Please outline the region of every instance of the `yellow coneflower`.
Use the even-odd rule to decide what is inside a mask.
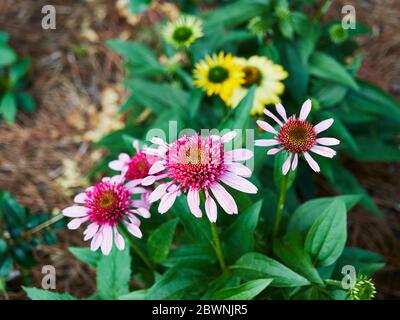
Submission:
[[[194,76],[195,80],[194,82],[196,86],[203,89],[210,96],[215,94],[220,96],[226,103],[231,96],[233,90],[240,87],[240,85],[244,83],[244,73],[234,57],[230,54],[225,55],[222,51],[218,54],[214,54],[211,56],[207,55],[204,60],[202,60],[195,65]]]
[[[175,48],[188,47],[193,43],[199,38],[203,36],[202,25],[202,20],[199,19],[193,16],[180,16],[177,20],[167,23],[162,30],[162,34],[164,38],[168,43],[172,44]]]
[[[281,80],[285,79],[288,75],[281,65],[275,64],[267,58],[259,56],[253,56],[248,59],[239,58],[235,58],[236,62],[241,66],[244,73],[244,81],[241,86],[235,89],[226,104],[231,107],[235,108],[247,93],[249,88],[254,84],[258,87],[256,87],[253,110],[251,112],[252,115],[258,114],[262,114],[263,110],[266,105],[280,103],[281,101],[279,97],[284,91],[285,87]]]

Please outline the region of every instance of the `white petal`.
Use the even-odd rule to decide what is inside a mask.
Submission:
[[[147,190],[145,188],[141,187],[130,187],[132,188],[127,188],[130,193],[133,194],[142,194],[147,192]]]
[[[231,195],[226,190],[223,186],[217,183],[214,183],[210,188],[215,197],[219,203],[226,213],[231,214],[236,214],[238,213],[238,209],[235,201]]]
[[[276,110],[284,120],[285,122],[287,121],[287,117],[285,109],[282,104],[281,105],[280,103],[275,105]]]
[[[247,149],[237,149],[233,150],[225,152],[225,160],[228,161],[240,161],[247,160],[253,157],[253,152]]]
[[[142,184],[143,186],[147,186],[151,185],[155,182],[157,178],[154,176],[149,176],[147,177],[142,180]]]
[[[117,248],[122,251],[125,247],[125,243],[124,239],[120,234],[116,226],[114,226],[114,241]]]
[[[317,134],[326,130],[333,124],[334,120],[335,119],[330,118],[322,121],[315,126],[314,129]]]
[[[89,225],[88,226],[83,233],[85,235],[84,240],[85,241],[89,240],[90,239],[96,234],[99,229],[99,225],[95,223],[93,223]]]
[[[144,218],[150,218],[151,215],[148,209],[144,208],[138,208],[136,209],[137,213],[138,214]]]
[[[143,150],[143,154],[144,153],[148,155],[158,156],[162,157],[163,155],[163,154],[160,150],[152,148],[147,148]]]
[[[86,199],[86,193],[83,192],[78,194],[74,197],[74,201],[75,203],[84,204]]]
[[[165,141],[162,139],[157,137],[153,137],[150,141],[154,144],[160,145],[164,146],[165,145]]]
[[[264,109],[264,111],[265,115],[266,115],[271,118],[280,126],[284,125],[283,124],[274,114],[267,109]]]
[[[130,159],[129,155],[125,153],[121,153],[120,155],[119,153],[118,159],[122,162],[126,162],[130,160]]]
[[[316,139],[316,142],[319,144],[327,146],[331,146],[340,144],[340,140],[339,140],[335,138],[323,137],[325,138],[320,138]]]
[[[166,193],[166,190],[168,186],[167,182],[162,184],[158,185],[150,195],[148,200],[149,200],[150,203],[152,203],[158,200]]]
[[[236,137],[237,136],[237,132],[235,131],[231,131],[225,134],[221,137],[221,141],[224,143],[226,143],[230,141]]]
[[[259,126],[265,131],[275,134],[279,134],[278,133],[271,125],[266,122],[261,120],[258,120],[256,121]]]
[[[166,194],[162,197],[159,205],[158,208],[159,213],[163,214],[164,213],[168,211],[173,205],[175,201],[177,196],[177,192],[175,190],[174,192],[170,192]]]
[[[200,204],[199,195],[199,191],[195,189],[191,188],[190,188],[187,195],[187,200],[189,208],[193,215],[197,217],[198,218],[202,217],[202,212],[199,206]]]
[[[282,167],[282,171],[283,175],[286,175],[289,171],[291,165],[291,161],[292,155],[291,152],[288,157],[285,161]]]
[[[78,229],[80,227],[82,223],[86,222],[88,219],[88,217],[85,217],[81,218],[76,218],[71,220],[67,225],[68,229],[73,230]]]
[[[140,150],[139,141],[136,139],[132,141],[132,144],[133,148],[137,151],[135,152],[140,152]]]
[[[96,251],[101,245],[103,239],[103,235],[101,230],[99,230],[94,236],[91,242],[91,244],[90,248],[92,251]]]
[[[135,236],[135,237],[140,238],[142,237],[142,233],[138,226],[134,224],[128,223],[126,223],[127,227],[129,232]]]
[[[313,170],[316,172],[320,172],[320,168],[317,162],[310,156],[308,152],[307,152],[303,153],[303,154],[306,160],[312,169]]]
[[[335,151],[332,149],[331,148],[322,146],[315,145],[309,150],[315,153],[325,157],[332,158],[336,155],[336,151]]]
[[[216,222],[217,218],[217,207],[215,202],[208,194],[206,197],[205,205],[206,213],[209,219],[212,223]]]
[[[118,171],[121,171],[125,165],[125,163],[121,161],[117,160],[112,160],[114,161],[111,161],[108,165],[110,169]]]
[[[63,210],[62,209],[62,214],[65,216],[74,218],[87,216],[87,211],[89,210],[85,207],[81,206],[72,206],[68,207]]]
[[[246,193],[257,193],[257,187],[253,184],[244,178],[229,172],[225,172],[221,177],[221,181],[233,188]]]
[[[108,255],[110,252],[112,248],[113,240],[113,230],[111,226],[105,226],[102,231],[103,233],[103,238],[101,246],[101,250],[104,255]]]
[[[294,156],[294,158],[292,162],[292,168],[293,172],[297,167],[298,163],[298,155],[297,152]]]
[[[280,144],[277,140],[273,139],[258,139],[260,140],[255,140],[255,146],[262,146],[262,147],[278,145]]]
[[[278,153],[284,149],[283,147],[281,148],[273,148],[269,150],[268,149],[267,155],[274,155]]]
[[[311,110],[312,106],[310,98],[303,103],[300,113],[299,120],[305,120],[309,114]]]
[[[152,175],[157,173],[165,169],[164,162],[165,161],[159,160],[161,161],[156,161],[151,167],[149,170],[149,174]]]
[[[231,163],[227,164],[227,170],[237,175],[245,177],[250,177],[252,173],[250,169],[246,166],[240,163]]]

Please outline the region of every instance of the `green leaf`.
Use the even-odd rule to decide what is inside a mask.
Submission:
[[[29,58],[25,58],[18,61],[10,67],[9,75],[10,77],[11,82],[14,84],[26,74],[30,66],[31,62]]]
[[[285,162],[288,156],[288,152],[280,152],[275,156],[274,169],[274,179],[275,185],[277,188],[277,190],[280,190],[281,184],[281,182],[284,176],[282,170],[283,163]],[[294,181],[296,176],[296,170],[290,170],[289,169],[287,186],[286,191],[290,188]]]
[[[228,270],[228,271],[223,272],[220,276],[209,283],[207,291],[204,294],[201,298],[201,300],[210,300],[216,292],[222,290],[226,288],[236,287],[239,286],[240,282],[240,278]]]
[[[318,41],[321,35],[321,30],[320,26],[316,23],[309,21],[307,27],[300,33],[302,33],[296,44],[296,46],[300,55],[301,59],[303,65],[308,65],[309,58],[314,51]]]
[[[226,231],[223,237],[223,243],[225,244],[225,248],[226,256],[230,258],[232,261],[236,260],[244,254],[254,250],[254,235],[257,224],[258,223],[259,215],[262,205],[262,200],[258,201],[244,211],[239,214],[235,221]],[[246,235],[245,237],[242,235]]]
[[[169,254],[170,248],[178,221],[176,218],[163,224],[154,231],[150,236],[147,243],[147,250],[150,257],[155,263],[159,263],[165,260]]]
[[[0,44],[4,44],[8,42],[9,38],[9,34],[6,32],[0,31]]]
[[[358,85],[355,81],[343,66],[330,56],[322,52],[317,51],[312,54],[310,61],[310,73],[315,76],[319,78],[331,81],[342,84],[356,90],[360,87]]]
[[[6,66],[11,64],[15,62],[17,58],[17,57],[14,51],[7,45],[3,43],[0,43],[0,67]]]
[[[287,231],[290,232],[303,232],[309,229],[313,225],[316,220],[333,201],[339,200],[345,203],[347,211],[350,211],[362,198],[362,194],[355,194],[351,195],[345,195],[333,197],[326,197],[310,200],[304,203],[297,208],[291,216],[288,224]]]
[[[319,284],[322,284],[323,282],[320,277],[317,270],[313,266],[310,255],[305,251],[303,245],[303,241],[300,233],[289,233],[284,236],[284,238],[275,240],[273,249],[275,254],[289,267],[296,272],[300,274],[306,278],[311,282]]]
[[[175,249],[171,251],[168,258],[162,262],[162,265],[168,267],[180,266],[181,267],[188,267],[192,268],[204,266],[208,268],[208,267],[216,262],[216,258],[215,253],[211,247],[206,245],[186,245],[184,244],[179,246]]]
[[[32,96],[25,92],[17,92],[16,95],[18,107],[22,108],[23,109],[28,112],[34,112],[36,109],[36,104],[32,97]]]
[[[69,247],[68,250],[77,258],[81,261],[95,268],[96,268],[98,263],[100,260],[102,256],[101,252],[97,251],[91,251],[91,250],[87,248],[73,247]]]
[[[31,300],[78,300],[78,299],[67,293],[58,293],[47,290],[40,289],[36,288],[30,288],[22,286],[23,289],[27,295]]]
[[[26,209],[19,204],[16,200],[15,198],[9,197],[11,198],[7,198],[0,203],[0,211],[2,211],[8,228],[10,228],[21,227],[25,225],[27,221],[27,216]]]
[[[241,100],[238,106],[234,109],[230,111],[228,115],[220,125],[219,128],[220,130],[229,128],[230,129],[243,129],[247,125],[250,118],[250,112],[253,107],[254,96],[256,88],[255,84],[249,90],[245,97]]]
[[[0,102],[0,112],[7,123],[12,123],[16,120],[15,119],[17,108],[15,97],[11,92],[6,92],[3,96]]]
[[[347,226],[346,224],[347,220],[346,207],[343,201],[335,199],[315,221],[308,232],[305,242],[305,248],[311,256],[315,264],[319,266],[328,266],[335,262],[341,254],[344,248],[347,236]]]
[[[131,12],[137,14],[146,11],[149,7],[152,2],[152,0],[129,0],[129,8]]]
[[[108,256],[102,256],[97,266],[97,273],[96,278],[98,293],[101,299],[116,299],[120,296],[129,293],[129,284],[131,273],[131,258],[129,253],[129,249],[126,248],[124,251],[120,251],[114,248]]]
[[[250,300],[256,296],[264,290],[273,280],[271,279],[257,279],[259,280],[254,280],[246,282],[241,285],[236,287],[228,288],[218,291],[213,295],[212,295],[211,299],[220,300]]]
[[[118,300],[145,300],[147,296],[148,292],[148,290],[144,289],[143,290],[139,290],[133,291],[127,294],[123,295],[118,298]]]
[[[394,145],[385,144],[381,141],[375,138],[371,138],[367,136],[362,136],[355,138],[358,148],[355,152],[354,150],[350,151],[350,155],[355,159],[359,161],[378,162],[400,162],[400,150],[398,146]]]
[[[270,286],[277,287],[295,287],[309,285],[310,283],[307,279],[293,271],[277,261],[259,253],[254,252],[252,253],[248,253],[241,257],[231,268],[233,272],[240,276],[244,280],[250,280],[268,278],[274,279]]]

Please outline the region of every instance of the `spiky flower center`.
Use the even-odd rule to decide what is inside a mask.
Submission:
[[[350,291],[350,295],[353,300],[370,300],[374,297],[376,293],[376,289],[375,286],[371,280],[364,276],[362,276],[357,279],[355,284],[353,288]]]
[[[178,186],[186,191],[190,187],[197,189],[205,188],[209,187],[212,183],[219,180],[221,175],[225,172],[226,168],[224,162],[224,158],[223,143],[219,142],[213,142],[211,138],[207,138],[197,135],[190,137],[182,137],[173,144],[166,154],[166,165],[169,169],[170,175],[174,182],[178,183]]]
[[[86,203],[85,205],[88,209],[89,219],[93,222],[95,222],[100,225],[116,225],[120,219],[129,212],[130,198],[130,194],[123,183],[115,183],[108,181],[105,182],[101,182],[97,184],[90,190],[86,192]]]
[[[243,68],[243,71],[245,75],[244,80],[245,80],[242,86],[247,87],[249,87],[256,83],[257,87],[261,82],[262,78],[262,75],[259,69],[253,66],[247,66]]]
[[[145,178],[148,174],[149,170],[154,162],[158,159],[157,158],[153,156],[147,155],[146,154],[142,152],[138,152],[134,157],[130,158],[130,159],[127,164],[128,165],[128,169],[125,176],[127,180],[132,180]]]
[[[221,66],[215,66],[211,67],[208,73],[208,79],[210,82],[217,83],[221,83],[225,81],[229,76],[229,71],[225,68]]]
[[[312,125],[308,122],[304,120],[299,120],[292,116],[288,120],[281,128],[278,135],[278,140],[284,147],[287,150],[294,153],[306,152],[315,144],[316,140],[316,133]]]
[[[172,36],[175,41],[180,42],[185,42],[190,39],[190,38],[193,34],[193,33],[192,29],[186,26],[180,26],[175,29]]]

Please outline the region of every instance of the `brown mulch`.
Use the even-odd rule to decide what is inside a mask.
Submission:
[[[51,4],[57,7],[57,30],[45,30],[41,29],[41,8],[50,2],[46,0],[1,0],[0,5],[0,29],[10,33],[12,46],[23,56],[30,56],[34,62],[29,75],[33,85],[30,90],[38,104],[38,110],[33,115],[19,111],[17,121],[12,127],[0,120],[0,190],[6,190],[15,195],[20,202],[34,211],[51,211],[56,208],[60,209],[70,204],[71,200],[56,182],[62,170],[62,161],[69,158],[77,162],[80,174],[84,175],[95,163],[90,144],[83,139],[84,134],[93,127],[90,117],[90,105],[100,112],[99,94],[103,89],[120,81],[122,74],[118,56],[105,47],[104,40],[117,37],[130,38],[135,37],[135,29],[116,13],[113,0],[72,1],[52,0]],[[384,254],[387,266],[374,276],[378,291],[378,298],[400,299],[400,249],[399,240],[400,224],[399,205],[400,183],[400,164],[362,164],[349,162],[348,166],[358,178],[361,185],[369,191],[385,215],[384,219],[375,218],[359,206],[351,212],[349,220],[349,245],[367,249]],[[357,18],[374,28],[373,36],[361,41],[364,60],[360,73],[362,77],[374,82],[400,98],[400,64],[398,60],[400,52],[400,36],[398,29],[400,2],[396,0],[378,1],[367,0],[349,1],[335,1],[329,12],[330,17],[341,18],[341,5],[352,4],[356,7]],[[59,232],[60,243],[55,246],[41,246],[36,253],[39,263],[32,271],[33,285],[39,285],[42,277],[40,265],[53,264],[57,270],[57,291],[70,293],[78,297],[86,297],[93,293],[95,286],[95,272],[75,259],[67,251],[67,247],[83,245],[79,235],[66,230]],[[3,298],[10,299],[21,299],[26,297],[21,291],[9,291]],[[144,24],[158,20],[159,14],[153,12],[142,18]],[[12,285],[18,286],[18,279]]]

